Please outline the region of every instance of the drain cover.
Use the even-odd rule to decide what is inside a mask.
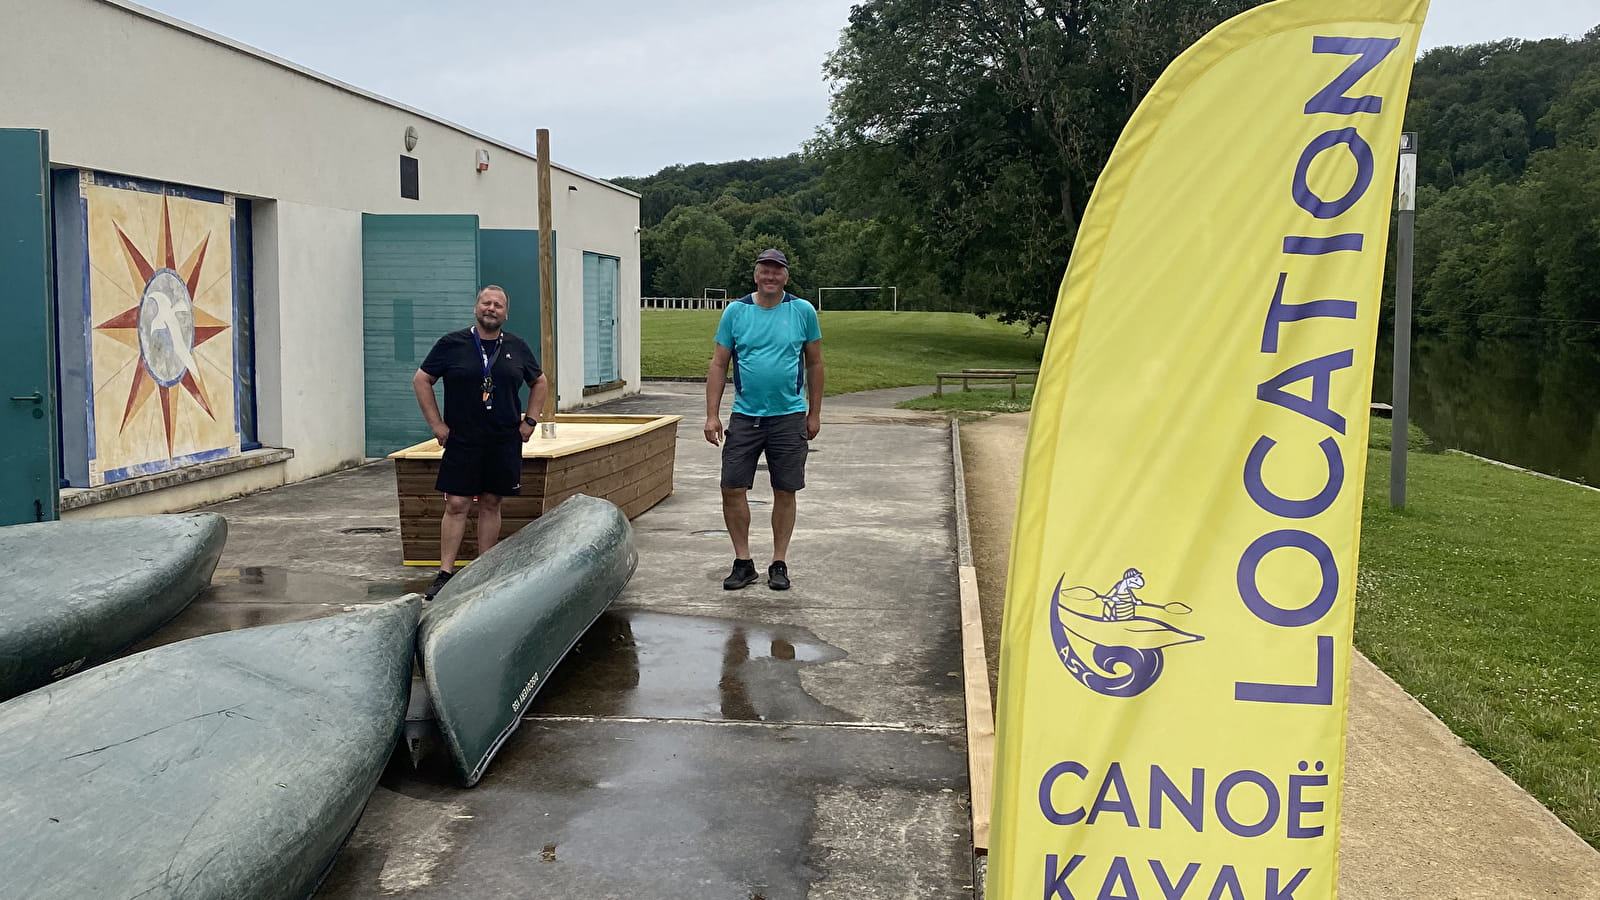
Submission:
[[[395,531],[394,527],[378,526],[365,526],[361,527],[353,527],[341,529],[339,533],[350,535],[358,535],[387,534]]]

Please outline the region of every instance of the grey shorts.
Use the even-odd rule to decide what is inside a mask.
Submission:
[[[806,435],[806,412],[800,412],[781,416],[757,417],[732,412],[725,436],[722,459],[721,487],[727,489],[748,489],[752,487],[758,459],[764,451],[773,490],[800,491],[804,486],[804,473],[808,450]]]

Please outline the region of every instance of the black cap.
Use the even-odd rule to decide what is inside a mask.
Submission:
[[[786,256],[782,251],[775,248],[769,248],[758,255],[756,259],[756,263],[767,262],[772,262],[783,266],[787,269],[789,265]]]

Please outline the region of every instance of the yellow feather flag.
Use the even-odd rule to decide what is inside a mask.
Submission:
[[[1278,0],[1224,22],[1173,62],[1132,117],[1096,186],[1058,299],[1034,402],[1012,548],[1002,645],[996,778],[988,897],[1053,900],[1310,900],[1335,896],[1349,661],[1371,382],[1390,212],[1405,99],[1427,0]]]

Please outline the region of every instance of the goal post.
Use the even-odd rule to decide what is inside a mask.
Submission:
[[[891,294],[891,311],[898,312],[897,286],[889,286],[849,286],[827,287],[818,288],[817,301],[817,308],[819,312],[824,308],[826,295],[830,292],[849,292],[872,291],[879,292],[880,296],[883,290],[889,290]]]

